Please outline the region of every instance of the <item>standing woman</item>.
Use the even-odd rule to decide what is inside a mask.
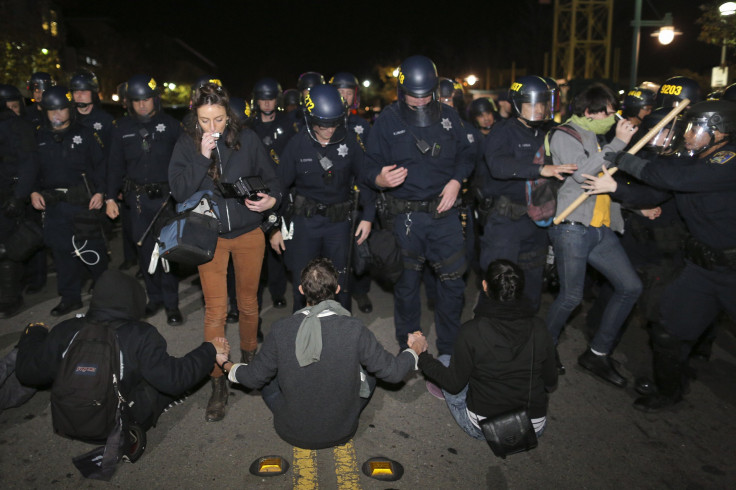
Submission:
[[[184,130],[174,149],[169,169],[169,182],[173,197],[181,203],[197,191],[207,190],[212,191],[220,212],[221,230],[213,260],[198,267],[205,300],[204,341],[225,336],[225,324],[228,306],[226,276],[228,262],[232,256],[235,272],[240,334],[241,362],[248,363],[255,357],[257,342],[258,308],[256,295],[265,245],[264,235],[260,227],[263,212],[277,205],[281,197],[281,188],[272,165],[260,141],[253,131],[242,128],[240,120],[229,107],[229,95],[223,87],[213,83],[205,83],[194,93],[192,109],[194,116],[186,119]],[[227,381],[219,367],[214,366],[211,374],[213,390],[206,412],[206,421],[218,421],[223,419],[228,396]],[[258,200],[230,197],[230,185],[239,178],[260,176],[270,193],[258,192]]]

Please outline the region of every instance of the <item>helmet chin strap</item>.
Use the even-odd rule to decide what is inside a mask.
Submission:
[[[78,102],[75,102],[75,106],[78,108],[85,108],[93,104],[90,103]]]

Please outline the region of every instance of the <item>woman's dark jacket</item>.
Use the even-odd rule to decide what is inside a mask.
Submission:
[[[468,383],[467,406],[473,412],[486,418],[526,406],[529,399],[529,414],[532,419],[546,416],[548,398],[547,393],[556,389],[557,377],[554,345],[543,321],[534,316],[534,311],[527,301],[499,302],[492,300],[481,294],[481,300],[475,310],[475,318],[463,324],[458,334],[449,366],[445,367],[426,352],[419,355],[419,368],[442,388],[451,393],[459,393]],[[534,350],[533,375],[531,379],[531,397],[529,397],[530,375],[530,364],[532,357],[532,331],[534,335]]]

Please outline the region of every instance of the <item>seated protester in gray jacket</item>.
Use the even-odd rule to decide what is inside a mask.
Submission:
[[[131,423],[145,431],[156,424],[159,416],[168,405],[209,375],[213,363],[225,361],[229,354],[229,346],[225,338],[216,338],[202,344],[181,358],[177,358],[168,354],[166,341],[154,326],[140,320],[144,314],[146,303],[146,293],[138,281],[134,278],[116,270],[107,270],[97,280],[88,312],[84,318],[74,318],[61,322],[49,331],[43,324],[32,324],[27,327],[20,339],[16,364],[16,376],[21,383],[31,386],[44,386],[52,384],[57,376],[64,355],[72,340],[87,322],[110,325],[116,329],[121,358],[120,392],[130,406],[127,411]]]
[[[391,383],[400,382],[409,371],[416,368],[418,353],[427,346],[423,337],[417,341],[413,349],[407,349],[395,356],[386,351],[360,319],[354,318],[334,299],[339,290],[337,271],[328,259],[319,258],[311,261],[302,271],[299,290],[306,297],[307,307],[273,324],[258,355],[250,364],[234,364],[227,362],[222,367],[228,374],[230,381],[239,383],[249,388],[260,389],[265,403],[273,413],[275,430],[283,440],[295,446],[308,449],[321,449],[344,444],[352,438],[357,430],[360,413],[366,406],[375,387],[377,377]]]
[[[541,435],[546,425],[548,396],[557,386],[557,374],[554,345],[543,321],[536,317],[531,301],[523,295],[524,285],[523,271],[511,261],[500,259],[490,264],[482,284],[484,292],[475,310],[475,317],[462,325],[455,343],[453,354],[447,367],[426,352],[419,355],[419,367],[425,375],[442,388],[448,408],[458,424],[469,435],[480,440],[485,440],[479,424],[483,419],[528,406],[528,412],[537,436]],[[422,338],[420,333],[410,335],[409,346],[416,348],[414,342]]]

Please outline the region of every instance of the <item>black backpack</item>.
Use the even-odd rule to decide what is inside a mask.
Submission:
[[[532,220],[540,227],[546,227],[550,226],[556,213],[557,201],[557,193],[564,182],[554,178],[541,177],[536,180],[526,180],[526,191],[527,213]],[[561,131],[571,136],[583,145],[581,135],[573,127],[566,124],[561,124],[550,129],[545,136],[543,143],[537,151],[533,160],[533,164],[544,165],[552,165],[553,161],[550,151],[549,143],[554,132]],[[588,151],[584,149],[587,157]]]
[[[116,330],[117,325],[111,325],[83,320],[84,324],[72,339],[63,356],[58,372],[51,389],[51,403],[53,426],[55,432],[62,436],[94,443],[105,441],[118,424],[120,413],[118,406],[123,401],[118,388],[120,377],[120,352]]]

